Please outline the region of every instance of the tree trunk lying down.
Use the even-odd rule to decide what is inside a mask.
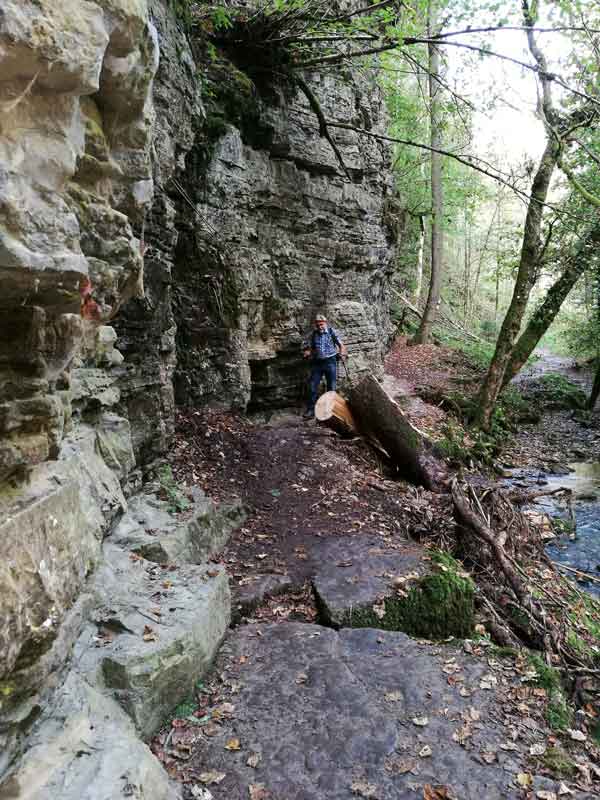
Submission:
[[[318,421],[324,424],[342,435],[349,436],[353,435],[357,433],[357,427],[347,403],[341,395],[334,391],[330,391],[323,394],[316,403],[315,410],[315,416]]]
[[[375,438],[389,455],[403,477],[417,485],[421,485],[429,489],[434,489],[447,477],[445,468],[434,455],[432,446],[427,437],[412,425],[397,403],[390,397],[373,375],[368,375],[350,386],[349,403],[353,416],[361,430]]]

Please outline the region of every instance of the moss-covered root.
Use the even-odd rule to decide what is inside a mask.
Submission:
[[[432,556],[433,572],[425,576],[403,596],[385,598],[383,614],[376,614],[371,607],[352,609],[343,625],[349,627],[370,627],[404,632],[410,635],[430,639],[444,639],[449,637],[466,638],[471,634],[474,624],[474,585],[469,576],[464,573],[460,564],[447,554],[439,552]]]

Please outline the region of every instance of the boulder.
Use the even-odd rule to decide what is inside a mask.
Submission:
[[[244,512],[240,504],[218,505],[196,489],[194,503],[187,519],[179,520],[169,510],[169,503],[152,494],[139,495],[132,499],[129,509],[111,535],[111,541],[157,563],[184,563],[201,564],[223,549],[232,531],[243,522]]]

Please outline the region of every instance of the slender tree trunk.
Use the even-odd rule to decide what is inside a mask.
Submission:
[[[590,229],[577,251],[560,276],[549,289],[543,302],[533,315],[515,345],[503,378],[503,388],[507,385],[523,366],[557,315],[564,301],[585,270],[600,243],[600,223]]]
[[[594,409],[595,405],[600,394],[600,358],[598,358],[596,367],[596,371],[593,385],[589,399],[587,404],[587,408],[591,411]]]
[[[518,335],[531,291],[535,280],[541,248],[541,230],[543,211],[550,183],[558,159],[558,148],[552,135],[548,134],[546,148],[539,164],[532,186],[526,218],[519,266],[511,302],[500,331],[493,357],[478,398],[478,407],[475,423],[484,430],[489,429],[494,408],[504,383],[504,376],[510,360],[513,347]]]
[[[419,240],[417,254],[416,277],[416,283],[414,299],[415,306],[418,306],[421,298],[423,278],[424,245],[425,241],[425,227],[423,215],[421,213],[418,218],[419,220]]]
[[[431,236],[431,273],[428,296],[420,326],[413,340],[418,344],[426,344],[431,341],[433,326],[440,300],[443,248],[443,200],[441,166],[441,155],[436,151],[442,148],[441,123],[441,88],[437,78],[440,71],[440,52],[437,46],[428,44],[429,65],[430,137],[431,148],[431,185],[432,207]],[[428,31],[431,36],[437,29],[437,10],[435,6],[436,0],[430,0],[428,10]]]

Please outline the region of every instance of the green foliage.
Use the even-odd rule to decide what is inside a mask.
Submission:
[[[531,653],[528,658],[536,673],[535,684],[545,689],[548,695],[548,703],[546,711],[546,717],[549,724],[555,731],[564,731],[572,725],[573,712],[566,700],[559,671],[548,665],[541,656],[535,653]]]
[[[213,9],[211,17],[212,24],[215,31],[224,30],[224,31],[230,29],[233,25],[233,15],[232,10],[221,7],[217,7]]]
[[[185,30],[189,30],[191,27],[193,18],[192,15],[192,11],[194,3],[194,0],[170,0],[171,9],[176,17],[182,24]]]
[[[174,478],[171,467],[167,464],[163,464],[157,470],[157,475],[161,488],[162,492],[169,504],[169,512],[174,513],[181,512],[189,509],[191,504],[187,497],[183,493],[180,487]]]
[[[540,760],[549,771],[558,777],[573,778],[578,772],[576,765],[565,750],[559,745],[555,745],[546,749],[546,752],[542,755]]]
[[[197,708],[197,703],[194,698],[190,697],[181,702],[178,706],[176,706],[172,713],[171,718],[174,719],[176,718],[183,719],[192,715]]]

